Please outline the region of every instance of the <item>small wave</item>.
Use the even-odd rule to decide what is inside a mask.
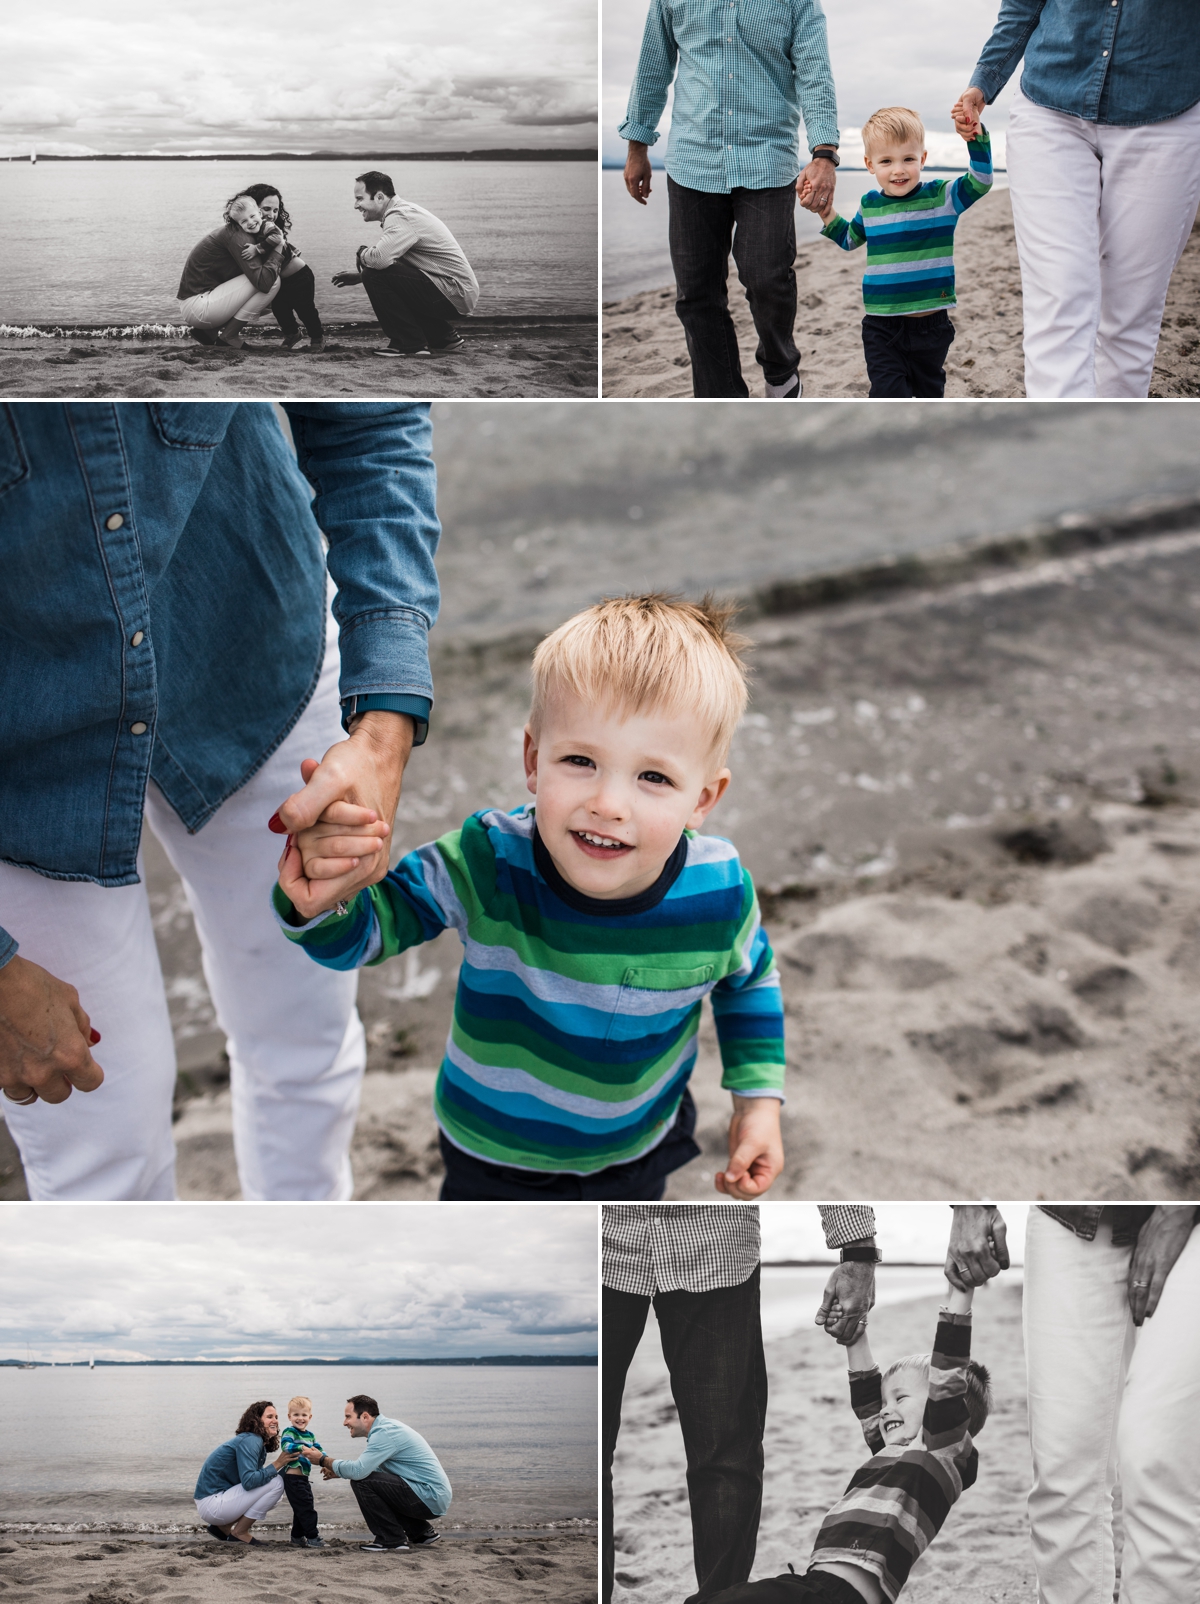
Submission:
[[[0,1522],[0,1536],[72,1536],[199,1535],[208,1529],[202,1524],[187,1522],[153,1522],[91,1521],[57,1522],[30,1521],[26,1522]],[[552,1521],[490,1522],[475,1520],[457,1523],[439,1522],[440,1528],[448,1532],[471,1531],[589,1530],[597,1527],[598,1521],[587,1518],[567,1518]],[[362,1522],[341,1523],[322,1519],[319,1524],[324,1532],[362,1531]],[[289,1522],[259,1522],[260,1528],[281,1531],[289,1529]]]
[[[0,338],[89,339],[126,340],[188,338],[192,330],[187,326],[144,323],[130,326],[84,327],[59,326],[47,327],[34,325],[20,326],[0,324]]]

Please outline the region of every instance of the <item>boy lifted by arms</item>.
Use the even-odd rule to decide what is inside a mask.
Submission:
[[[525,737],[525,780],[537,801],[513,812],[481,809],[458,830],[407,855],[380,883],[334,909],[321,887],[375,847],[383,829],[367,810],[340,802],[284,850],[274,901],[280,926],[318,962],[340,970],[381,962],[453,926],[465,945],[453,1020],[434,1095],[446,1176],[442,1199],[579,1198],[654,1202],[663,1195],[667,1175],[698,1155],[689,1089],[702,997],[711,996],[732,1110],[727,1168],[716,1176],[717,1189],[739,1199],[759,1199],[782,1169],[783,1019],[778,977],[751,880],[729,841],[696,834],[729,785],[728,747],[747,701],[746,678],[728,609],[647,594],[606,601],[567,621],[540,644],[533,661],[533,702]]]

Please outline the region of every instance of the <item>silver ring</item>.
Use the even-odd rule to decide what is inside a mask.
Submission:
[[[31,1090],[27,1096],[23,1098],[14,1097],[6,1088],[4,1094],[5,1098],[18,1106],[29,1106],[38,1101],[38,1094],[35,1090]]]
[[[1133,1284],[1134,1288],[1145,1289],[1149,1284],[1148,1282],[1140,1281],[1134,1281]]]

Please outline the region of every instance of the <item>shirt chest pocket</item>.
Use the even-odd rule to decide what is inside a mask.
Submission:
[[[619,992],[615,1011],[610,1019],[606,1041],[611,1042],[631,1042],[668,1033],[679,1025],[688,1012],[711,988],[714,968],[712,964],[693,968],[630,967],[625,972]]]

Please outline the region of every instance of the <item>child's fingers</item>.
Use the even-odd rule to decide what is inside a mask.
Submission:
[[[322,837],[315,841],[301,839],[300,845],[306,864],[318,859],[334,857],[355,857],[372,856],[380,850],[383,844],[380,838],[374,835],[341,833],[336,835]]]
[[[363,826],[379,822],[378,814],[372,809],[342,800],[338,800],[331,803],[324,809],[314,828],[324,825]]]
[[[359,869],[362,860],[356,857],[340,857],[336,858],[311,858],[305,864],[305,873],[311,882],[325,882],[337,880],[347,877]]]

